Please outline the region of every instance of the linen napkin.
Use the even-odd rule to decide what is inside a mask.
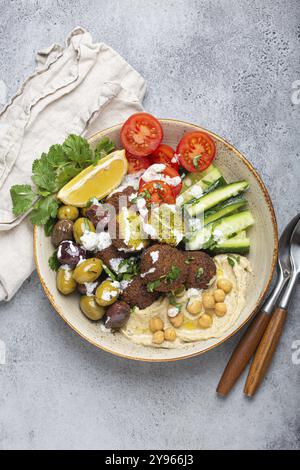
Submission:
[[[9,189],[14,184],[31,183],[31,168],[33,160],[37,158],[53,144],[62,142],[70,133],[81,134],[87,137],[99,130],[121,122],[133,113],[143,110],[141,105],[146,87],[144,79],[118,54],[104,43],[93,43],[90,34],[81,27],[77,27],[72,31],[67,39],[65,47],[55,44],[37,54],[37,68],[25,81],[18,92],[0,113],[0,300],[10,300],[25,280],[34,269],[33,254],[33,226],[24,216],[18,217],[13,216]]]

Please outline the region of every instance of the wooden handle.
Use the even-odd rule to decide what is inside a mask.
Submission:
[[[273,314],[268,325],[264,335],[258,348],[250,368],[246,382],[244,392],[247,396],[252,397],[258,388],[271,362],[281,335],[284,325],[287,313],[286,309],[277,308]]]
[[[270,319],[270,316],[262,310],[255,318],[241,339],[234,351],[224,371],[216,390],[218,394],[225,396],[228,394],[245,368],[256,349],[265,331]]]

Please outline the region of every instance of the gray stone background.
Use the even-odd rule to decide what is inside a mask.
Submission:
[[[74,26],[81,25],[88,29],[96,40],[108,43],[129,61],[148,81],[148,91],[144,104],[146,109],[160,117],[172,117],[198,123],[225,137],[244,153],[261,174],[270,192],[276,210],[280,230],[299,209],[299,118],[300,104],[292,103],[293,83],[300,79],[299,56],[300,34],[300,2],[296,0],[215,0],[211,1],[189,0],[98,0],[60,0],[26,1],[0,0],[0,77],[8,86],[8,95],[12,95],[34,67],[34,53],[54,42],[63,42]],[[215,387],[239,335],[220,347],[202,356],[176,363],[164,364],[142,364],[119,359],[97,349],[83,341],[53,312],[35,273],[10,303],[0,305],[0,339],[6,343],[6,364],[0,366],[0,449],[125,448],[190,449],[268,449],[272,448],[293,449],[300,447],[299,390],[299,366],[292,363],[292,343],[300,338],[299,289],[292,302],[285,331],[274,362],[255,400],[244,398],[242,391],[245,375],[227,399],[220,399],[215,393]]]

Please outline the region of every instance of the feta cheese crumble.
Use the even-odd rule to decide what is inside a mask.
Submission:
[[[150,255],[152,259],[153,265],[159,258],[159,251],[157,250],[158,251],[154,251],[150,252]]]
[[[100,233],[95,232],[85,231],[81,237],[80,240],[83,247],[85,249],[88,251],[103,250],[109,247],[112,243],[110,235],[108,232],[98,232]]]
[[[176,186],[181,183],[181,179],[180,176],[171,177],[169,176],[164,175],[163,172],[166,168],[166,164],[153,164],[146,170],[142,176],[143,181],[148,182],[155,180],[159,180],[163,181],[171,186]]]
[[[88,282],[84,283],[84,285],[86,288],[86,295],[88,296],[92,296],[94,291],[98,284],[97,280],[96,282]]]
[[[111,195],[117,192],[120,192],[130,186],[134,188],[136,190],[138,190],[140,177],[142,176],[144,169],[140,171],[135,173],[127,174],[123,179],[120,186],[113,191],[109,194]]]
[[[144,273],[141,274],[142,279],[143,278],[147,275],[152,273],[155,272],[155,268],[153,267],[152,266],[149,270]]]
[[[110,262],[110,267],[117,273],[121,272],[120,271],[120,264],[123,260],[123,258],[112,258],[111,260],[110,258],[109,264]]]
[[[171,318],[176,316],[179,312],[179,308],[174,306],[169,308],[168,309],[167,313],[170,318],[171,316]]]

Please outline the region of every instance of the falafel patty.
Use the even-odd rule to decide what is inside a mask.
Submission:
[[[185,257],[188,269],[187,268],[186,287],[193,288],[206,289],[210,281],[216,274],[216,266],[214,261],[207,253],[200,251],[185,251]]]
[[[131,253],[126,253],[118,250],[114,245],[110,245],[110,246],[102,250],[98,251],[95,255],[95,257],[101,259],[105,265],[109,266],[107,267],[112,267],[110,263],[111,260],[120,258],[124,259],[131,255],[129,254]]]
[[[187,266],[185,262],[185,256],[183,252],[176,248],[165,244],[155,244],[145,250],[141,258],[141,277],[145,284],[152,283],[151,289],[160,292],[169,292],[177,289],[181,287],[185,284],[187,273]]]
[[[132,307],[136,306],[141,309],[147,308],[149,306],[160,296],[159,292],[148,292],[146,285],[143,283],[141,277],[137,276],[128,284],[127,288],[123,291],[121,295],[121,299],[127,303]]]
[[[106,204],[112,205],[115,209],[117,215],[119,213],[121,208],[124,207],[129,207],[133,204],[129,201],[129,196],[137,192],[135,190],[132,186],[129,186],[122,191],[116,192],[106,199]],[[121,196],[122,200],[120,201]],[[121,206],[120,204],[121,201]]]

